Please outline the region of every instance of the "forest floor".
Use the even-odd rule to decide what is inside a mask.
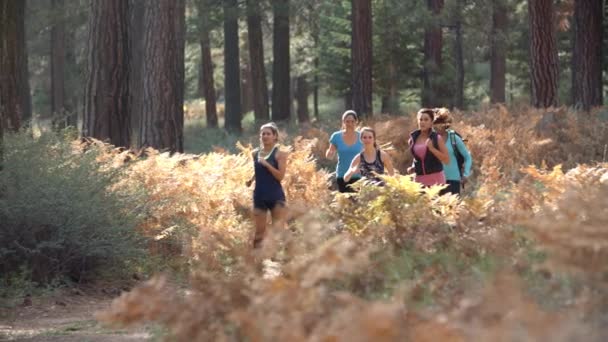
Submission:
[[[49,295],[30,297],[26,297],[14,306],[0,306],[0,341],[34,341],[39,342],[62,341],[74,342],[89,341],[94,342],[117,341],[146,341],[152,338],[151,328],[140,327],[134,330],[115,329],[101,325],[95,318],[95,313],[109,307],[113,299],[122,291],[118,288],[105,288],[76,289],[57,291]]]

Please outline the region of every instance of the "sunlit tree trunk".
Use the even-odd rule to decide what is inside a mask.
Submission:
[[[88,70],[85,94],[85,107],[83,120],[82,135],[86,137],[91,137],[106,141],[116,146],[129,146],[130,137],[129,96],[129,87],[128,31],[128,2],[121,0],[112,0],[100,1],[92,0],[89,21],[88,60]]]
[[[26,1],[1,0],[0,3],[0,20],[1,24],[0,37],[0,107],[3,112],[3,117],[5,121],[3,126],[12,130],[18,130],[21,126],[23,122],[31,118],[31,105],[27,64],[27,55],[25,43],[25,29],[24,25]]]
[[[144,94],[142,115],[138,146],[148,147],[175,152],[183,152],[183,134],[184,64],[185,26],[185,0],[145,0],[144,32],[143,93]]]
[[[248,53],[244,53],[239,55],[241,60],[240,64],[241,96],[241,113],[246,113],[254,110],[253,103],[253,95],[254,91],[251,78],[251,66]],[[244,43],[240,48],[241,51],[249,51],[248,43]],[[246,33],[240,39],[241,42],[246,42],[248,41]]]
[[[310,122],[310,117],[308,105],[309,87],[308,82],[305,75],[302,75],[296,78],[296,84],[295,95],[297,106],[297,115],[299,124],[306,123]]]
[[[275,121],[287,121],[291,118],[290,71],[290,43],[289,8],[289,0],[273,0],[273,12],[274,16],[273,33],[273,66],[272,77],[273,81],[272,90],[272,119]]]
[[[585,110],[589,110],[593,106],[601,106],[603,101],[602,90],[602,50],[603,0],[575,0],[574,23],[574,45],[572,59],[572,90],[573,104]]]
[[[206,123],[207,127],[218,128],[218,121],[216,103],[216,99],[215,84],[213,72],[213,62],[211,56],[210,34],[211,26],[209,15],[209,5],[208,0],[196,0],[199,19],[199,41],[201,49],[201,62],[199,82],[199,92],[205,100]]]
[[[454,31],[455,35],[454,47],[456,70],[456,91],[454,95],[453,106],[462,109],[464,108],[464,91],[465,75],[464,62],[463,43],[462,20],[463,0],[456,0]]]
[[[253,92],[253,105],[255,121],[258,123],[268,121],[270,117],[269,114],[269,98],[264,61],[264,52],[261,19],[261,10],[257,0],[247,0],[247,21],[248,33],[249,51],[251,75],[251,80]]]
[[[240,133],[242,129],[241,125],[242,113],[241,107],[240,72],[239,44],[238,27],[238,5],[236,0],[224,0],[224,40],[225,44],[224,48],[225,78],[225,127],[227,131],[235,133]]]
[[[439,78],[442,65],[442,50],[443,38],[440,23],[439,15],[444,5],[444,0],[427,0],[427,6],[433,15],[433,21],[425,28],[424,41],[424,58],[423,73],[422,105],[425,107],[432,107],[445,105],[438,98],[442,96]]]
[[[63,122],[66,118],[62,117],[66,114],[65,97],[65,61],[66,57],[65,40],[65,22],[64,13],[65,9],[64,0],[52,0],[51,3],[54,20],[51,29],[51,52],[50,56],[51,82],[51,111],[54,117],[60,116],[62,123],[56,122],[53,126],[64,126]]]
[[[388,73],[386,83],[386,93],[383,97],[382,95],[381,113],[389,114],[394,115],[398,114],[399,109],[398,88],[398,83],[397,67],[394,58],[391,53],[389,57],[388,65],[386,66]]]
[[[352,85],[353,99],[352,107],[360,117],[364,118],[373,116],[372,97],[372,19],[371,0],[352,0],[352,48],[351,52],[352,60]]]
[[[143,43],[144,31],[145,0],[129,0],[129,109],[130,121],[132,129],[131,136],[131,141],[139,143],[139,136],[143,107],[143,102],[144,98],[143,91],[143,53],[144,47]]]
[[[507,42],[506,38],[507,30],[507,8],[504,4],[504,0],[493,0],[492,13],[492,31],[490,37],[490,66],[491,70],[490,81],[490,101],[493,103],[504,103],[506,99],[505,95],[506,87],[506,60]]]
[[[538,108],[544,108],[558,105],[558,80],[559,69],[554,18],[553,0],[528,0],[530,33],[530,63],[532,87],[532,105]]]
[[[319,70],[319,58],[316,54],[313,61],[314,71],[313,88],[312,92],[313,96],[313,110],[315,119],[319,121],[319,74],[318,76]],[[318,28],[313,31],[313,37],[315,48],[317,48],[319,39],[318,34]]]

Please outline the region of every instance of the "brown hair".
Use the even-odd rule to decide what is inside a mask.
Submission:
[[[276,142],[278,142],[279,136],[278,126],[273,122],[270,122],[265,124],[260,127],[260,132],[267,128],[269,128],[276,137],[275,143]]]
[[[366,126],[366,127],[361,128],[360,133],[360,139],[362,138],[364,133],[367,132],[371,132],[374,139],[374,147],[377,148],[378,148],[376,138],[376,133],[374,129]]]
[[[344,120],[350,116],[351,116],[354,118],[355,122],[359,122],[358,117],[355,111],[351,110],[347,110],[343,113],[342,118],[342,129],[344,129]]]
[[[423,114],[428,114],[432,122],[433,122],[436,113],[436,109],[432,108],[422,108],[418,111],[417,115],[418,117],[422,115]]]

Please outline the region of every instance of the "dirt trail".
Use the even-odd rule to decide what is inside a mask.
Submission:
[[[117,296],[120,291],[114,290],[110,293],[99,291],[85,293],[74,289],[70,294],[56,295],[46,297],[26,299],[15,307],[0,307],[0,341],[34,341],[38,342],[59,341],[77,342],[84,341],[100,342],[113,341],[149,341],[152,336],[148,329],[140,328],[133,330],[122,330],[106,327],[97,322],[94,316],[95,312],[109,307],[113,298]]]

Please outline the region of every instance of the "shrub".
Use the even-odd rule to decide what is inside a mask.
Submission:
[[[94,146],[82,153],[78,152],[72,143],[51,133],[46,133],[35,139],[25,133],[5,135],[4,167],[0,173],[0,274],[8,275],[24,268],[30,271],[32,279],[42,284],[55,278],[67,276],[78,281],[93,275],[99,267],[112,265],[119,267],[140,254],[135,227],[137,222],[135,213],[125,209],[132,203],[143,200],[138,194],[110,190],[110,188],[124,177],[124,168],[110,167],[96,160],[105,151]]]

